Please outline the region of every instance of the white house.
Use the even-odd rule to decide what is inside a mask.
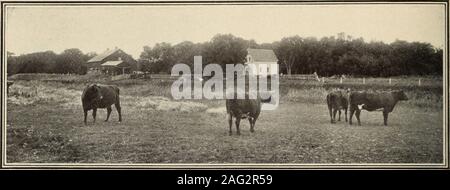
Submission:
[[[248,71],[250,75],[268,76],[269,75],[278,75],[279,68],[278,67],[278,63],[277,65],[278,60],[273,50],[265,49],[249,49],[251,48],[247,49],[246,64],[245,62],[246,67],[246,71]]]

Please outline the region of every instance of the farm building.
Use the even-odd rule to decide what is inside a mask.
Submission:
[[[94,57],[87,62],[88,72],[100,72],[111,75],[126,74],[130,73],[133,71],[137,70],[137,61],[135,60],[129,55],[124,52],[121,49],[116,48],[109,50],[108,48],[105,52]]]
[[[257,75],[261,76],[276,75],[278,74],[278,63],[277,65],[278,60],[273,50],[265,49],[252,49],[248,48],[247,51],[246,62],[245,64],[250,75]]]

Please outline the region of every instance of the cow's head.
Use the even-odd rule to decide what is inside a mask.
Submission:
[[[102,95],[100,91],[100,87],[98,85],[94,84],[88,86],[85,92],[85,96],[84,99],[85,99],[90,102],[92,103],[90,104],[96,104],[102,99]]]
[[[408,98],[406,94],[401,90],[397,91],[394,91],[395,94],[399,101],[400,100],[408,100]]]

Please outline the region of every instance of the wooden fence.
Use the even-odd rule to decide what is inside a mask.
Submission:
[[[111,76],[111,81],[115,81],[120,80],[129,79],[130,78],[130,74],[124,74],[122,75],[117,75]]]
[[[320,81],[320,79],[317,74],[297,74],[293,75],[280,75],[280,79],[295,80],[313,80]]]
[[[355,78],[329,78],[321,77],[320,80],[321,83],[334,84],[349,84],[370,85],[374,85],[397,86],[442,86],[443,84],[442,78],[431,78],[423,77],[425,78],[417,77],[413,77],[401,78],[397,77],[387,78],[373,78],[369,77]]]

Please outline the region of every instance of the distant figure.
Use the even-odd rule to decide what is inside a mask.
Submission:
[[[232,123],[233,117],[236,118],[235,122],[237,133],[237,135],[240,135],[240,128],[239,130],[240,120],[243,119],[248,118],[250,125],[250,132],[254,133],[254,127],[257,120],[261,111],[261,103],[269,103],[271,100],[271,96],[267,99],[262,100],[259,94],[257,95],[257,99],[249,99],[248,92],[245,93],[245,99],[237,99],[237,93],[235,93],[235,99],[226,99],[226,108],[228,116],[229,128],[229,135],[232,135]]]
[[[320,82],[320,78],[317,73],[318,72],[315,72],[313,73],[316,79],[316,80]]]
[[[395,90],[397,91],[385,92],[354,92],[350,93],[349,101],[350,103],[350,117],[349,124],[352,125],[352,119],[354,112],[358,121],[358,125],[361,125],[360,120],[360,113],[362,109],[369,111],[374,111],[380,109],[383,113],[384,121],[384,125],[387,125],[388,115],[391,111],[392,112],[397,102],[403,100],[409,100],[405,93],[401,90]]]
[[[112,110],[110,105],[114,104],[117,110],[119,117],[119,122],[122,122],[121,111],[119,93],[119,88],[114,85],[102,85],[92,84],[87,86],[84,90],[82,94],[82,104],[84,112],[84,123],[87,124],[87,115],[88,111],[92,109],[93,111],[92,115],[95,123],[96,118],[96,114],[97,108],[107,108],[107,117],[105,121],[109,121],[108,120]]]
[[[336,117],[336,113],[339,112],[339,116],[338,121],[342,120],[341,119],[341,110],[342,108],[345,112],[345,120],[347,123],[347,118],[348,100],[348,96],[349,90],[345,91],[341,89],[331,91],[326,98],[329,112],[331,121],[331,123],[335,123]]]

